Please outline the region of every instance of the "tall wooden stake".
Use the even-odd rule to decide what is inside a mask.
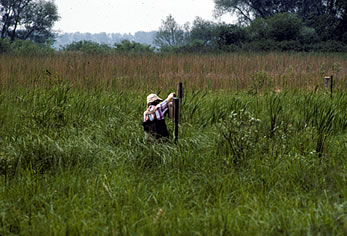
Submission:
[[[177,142],[178,138],[178,127],[179,117],[179,113],[180,107],[179,109],[180,104],[179,102],[179,98],[175,97],[173,98],[174,104],[174,112],[175,118],[174,116],[175,128],[175,142]]]
[[[333,76],[332,74],[330,78],[331,82],[330,80],[330,87],[331,97],[332,99],[333,93]]]
[[[174,108],[175,132],[175,142],[177,142],[178,138],[178,127],[179,123],[181,120],[181,110],[183,94],[183,83],[181,82],[179,82],[177,86],[177,93],[176,91],[177,97],[174,98]]]
[[[181,82],[179,82],[177,86],[177,95],[179,99],[179,113],[178,118],[180,122],[181,120],[181,109],[182,105],[183,91],[183,83]]]

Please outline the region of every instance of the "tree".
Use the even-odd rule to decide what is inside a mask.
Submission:
[[[56,6],[53,1],[37,0],[0,0],[0,26],[1,32],[0,39],[8,38],[12,42],[16,39],[22,39],[24,40],[29,39],[35,42],[44,42],[49,39],[53,38],[52,28],[54,23],[59,19]]]
[[[263,18],[258,18],[252,21],[250,25],[246,29],[251,41],[269,40],[280,41],[299,41],[304,44],[314,43],[318,41],[318,36],[315,29],[311,27],[305,26],[302,20],[294,14],[285,13],[281,14],[277,14],[271,17],[265,19]]]
[[[338,10],[339,8],[340,15],[339,13],[340,19],[339,23],[336,28],[338,36],[340,40],[347,44],[347,0],[340,0],[336,3]]]
[[[279,14],[275,15],[272,17],[268,18],[267,22],[269,23],[270,29],[270,35],[273,39],[277,41],[290,40],[296,40],[300,37],[300,32],[303,26],[302,20],[294,15],[295,14],[282,13],[284,14]]]
[[[237,14],[241,22],[249,24],[254,18],[264,18],[272,16],[279,13],[295,13],[298,7],[304,0],[214,0],[215,4],[215,9],[218,14],[223,14],[229,12]],[[313,2],[317,0],[305,0]]]
[[[245,29],[248,31],[248,35],[251,41],[263,40],[271,38],[270,37],[270,27],[266,19],[262,18],[258,18],[254,20],[250,23],[250,25]]]
[[[237,25],[222,23],[224,24],[218,24],[216,28],[216,37],[217,35],[216,41],[218,48],[222,49],[226,47],[227,46],[228,47],[232,45],[236,46],[240,46],[242,43],[246,41],[246,33],[245,29]]]
[[[154,44],[159,47],[168,47],[166,46],[172,47],[176,47],[183,46],[185,41],[185,32],[183,28],[183,27],[176,23],[175,19],[170,15],[168,15],[165,21],[162,21],[162,25],[160,26],[159,30],[156,35],[154,40]]]
[[[250,24],[254,19],[261,18],[268,18],[277,14],[286,13],[294,14],[301,18],[306,25],[306,26],[313,27],[320,36],[321,40],[337,39],[341,39],[347,31],[347,0],[214,0],[215,4],[215,11],[220,15],[228,12],[237,14],[239,17],[239,21],[243,23]]]
[[[329,11],[332,12],[336,6],[336,2],[346,0],[214,0],[215,4],[215,9],[217,13],[222,14],[229,12],[235,13],[239,16],[241,21],[249,23],[255,18],[265,18],[281,13],[290,13],[297,14],[301,18],[305,20],[317,15],[322,15]]]
[[[11,48],[10,42],[6,39],[0,39],[0,54],[5,53],[10,51],[10,46]]]
[[[217,25],[214,22],[205,20],[199,17],[196,17],[191,28],[190,35],[190,40],[191,42],[195,42],[195,44],[199,44],[196,42],[202,43],[204,47],[205,46],[210,45],[214,43],[216,38],[216,29]]]

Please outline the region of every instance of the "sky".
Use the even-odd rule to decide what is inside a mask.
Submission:
[[[61,18],[55,24],[53,29],[61,33],[69,32],[94,33],[104,32],[109,33],[134,33],[138,31],[149,31],[158,30],[163,21],[167,16],[171,14],[178,24],[182,25],[187,22],[192,23],[196,16],[198,16],[206,20],[221,21],[228,23],[233,23],[234,21],[230,15],[226,15],[219,19],[213,18],[214,0],[54,0],[58,8],[58,13]]]

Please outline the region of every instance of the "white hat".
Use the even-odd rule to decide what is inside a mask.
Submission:
[[[147,106],[150,102],[151,103],[158,100],[163,100],[155,94],[151,94],[147,96]]]

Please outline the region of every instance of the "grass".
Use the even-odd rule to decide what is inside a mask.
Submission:
[[[346,173],[347,139],[347,96],[341,86],[332,97],[322,89],[313,90],[285,89],[279,92],[269,85],[263,73],[256,74],[259,82],[256,90],[249,84],[239,91],[204,89],[197,89],[186,81],[179,143],[145,143],[141,122],[147,93],[152,90],[165,97],[175,87],[167,81],[162,83],[166,86],[150,88],[130,77],[128,83],[111,88],[101,86],[103,79],[78,86],[68,75],[61,72],[46,77],[46,71],[30,74],[39,65],[34,58],[32,66],[28,66],[30,83],[24,84],[18,76],[11,86],[6,82],[0,95],[0,235],[19,234],[23,235],[104,234],[176,235],[305,234],[323,234],[344,235],[347,231]],[[64,59],[58,58],[39,68],[49,65],[60,67]],[[163,57],[164,62],[177,63],[172,59],[187,60],[193,58]],[[167,120],[168,128],[173,132],[173,121]],[[128,66],[128,59],[124,57],[124,65]],[[74,60],[69,57],[64,60]],[[27,60],[22,58],[12,60]]]
[[[123,91],[128,89],[141,91],[148,90],[166,90],[175,87],[178,81],[184,82],[186,88],[205,89],[221,89],[235,91],[245,90],[251,93],[256,93],[270,88],[274,90],[293,89],[304,89],[313,90],[317,87],[322,89],[324,85],[323,77],[333,75],[335,79],[335,89],[347,89],[346,78],[347,62],[345,54],[309,54],[267,53],[265,54],[232,54],[210,55],[128,55],[120,54],[104,56],[98,55],[91,56],[78,54],[49,56],[45,57],[17,57],[4,55],[0,56],[0,85],[3,89],[15,88],[19,85],[26,87],[40,86],[43,82],[48,83],[63,79],[71,82],[75,87],[102,88],[112,91],[116,89]]]

